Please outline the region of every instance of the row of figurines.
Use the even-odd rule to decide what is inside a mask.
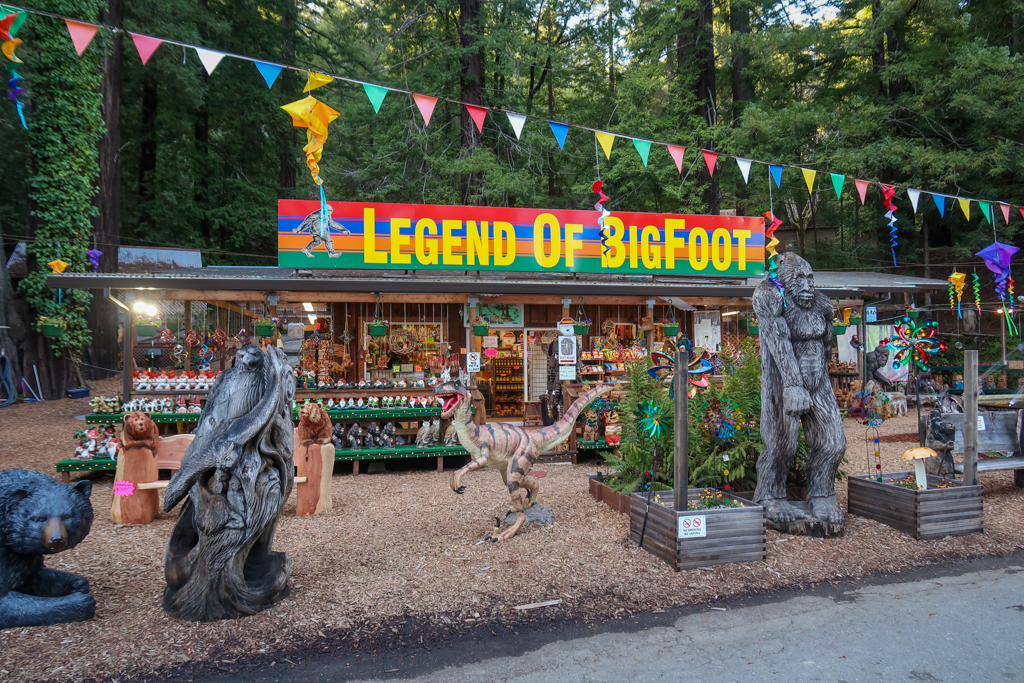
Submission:
[[[372,381],[362,380],[355,382],[347,382],[343,380],[333,381],[318,381],[315,372],[301,372],[296,368],[296,388],[305,389],[327,390],[342,389],[362,389],[423,388],[432,387],[442,381],[435,377],[412,380],[401,379],[394,381],[390,380],[378,379]]]
[[[144,398],[135,398],[122,405],[122,411],[126,413],[138,411],[150,413],[174,413],[179,414],[202,413],[202,398],[196,395],[179,395],[173,399],[169,397],[148,399]]]
[[[332,442],[336,449],[354,449],[391,448],[408,445],[408,440],[405,436],[396,434],[394,423],[389,421],[383,424],[375,422],[361,423],[353,423],[347,427],[339,423],[332,425]],[[441,441],[441,420],[435,419],[431,421],[425,420],[421,422],[414,441],[417,447],[425,448],[438,445]],[[444,445],[455,446],[459,444],[457,432],[454,425],[450,425],[444,437]]]
[[[134,391],[170,391],[209,390],[220,372],[216,371],[183,371],[177,372],[172,371],[134,371],[132,379],[132,387]]]
[[[120,449],[120,443],[116,435],[114,426],[110,424],[101,429],[95,427],[84,430],[78,430],[75,435],[79,442],[75,450],[74,458],[80,460],[106,459],[115,460]]]
[[[392,408],[429,408],[444,403],[442,398],[431,395],[426,396],[382,396],[358,397],[318,399],[315,401],[328,410],[361,409]],[[310,399],[306,399],[303,403],[309,403]],[[297,408],[299,403],[295,402]]]

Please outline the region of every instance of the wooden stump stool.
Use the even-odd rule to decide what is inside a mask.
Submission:
[[[329,418],[325,410],[315,402],[301,406],[299,417],[299,424],[294,431],[294,444],[293,461],[296,467],[296,515],[315,514],[332,509],[331,483],[335,454],[331,439],[332,430]]]

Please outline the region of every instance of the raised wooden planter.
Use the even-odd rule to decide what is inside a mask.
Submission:
[[[928,480],[929,489],[922,491],[907,489],[888,482],[892,479],[901,480],[911,472],[883,473],[881,483],[867,475],[850,476],[848,487],[848,513],[875,520],[910,535],[919,540],[935,539],[983,532],[983,486],[969,486],[956,481],[929,475]],[[943,483],[952,484],[949,488],[933,488]]]
[[[645,529],[642,547],[662,559],[677,571],[718,564],[751,561],[762,561],[766,559],[766,520],[764,508],[744,500],[732,497],[742,503],[742,507],[713,510],[689,510],[681,513],[672,509],[674,494],[670,491],[659,492],[663,505],[652,502]],[[639,544],[647,510],[647,495],[638,493],[631,496],[630,519],[631,538]],[[688,528],[696,529],[695,524],[700,520],[705,535],[701,537],[680,537],[680,518],[689,518]],[[697,502],[702,489],[689,489],[690,501]]]
[[[589,489],[590,493],[596,500],[605,502],[610,507],[620,513],[630,514],[630,496],[625,494],[620,493],[597,479],[595,474],[588,474],[589,482]]]

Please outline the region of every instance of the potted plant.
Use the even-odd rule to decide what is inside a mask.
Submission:
[[[759,327],[758,322],[756,318],[751,317],[748,321],[747,328],[748,334],[753,335],[759,335]]]
[[[837,336],[845,334],[847,327],[845,324],[837,320],[833,322],[833,333]]]
[[[155,336],[163,323],[158,317],[153,317],[143,314],[137,314],[135,321],[135,330],[137,335],[148,337]]]
[[[376,317],[374,320],[368,323],[368,332],[372,338],[381,338],[386,336],[388,332],[389,324],[388,320],[382,320]]]
[[[679,324],[672,318],[668,318],[663,321],[663,334],[667,337],[677,336],[679,332]]]
[[[179,321],[169,321],[165,323],[165,328],[172,332],[178,332],[180,328],[180,324]]]
[[[854,314],[850,318],[850,325],[855,326],[859,326],[862,322],[862,316]]]
[[[268,337],[273,336],[277,328],[278,321],[277,317],[272,319],[259,319],[254,324],[254,334],[258,337]]]
[[[485,318],[481,316],[477,316],[473,321],[472,330],[474,335],[479,336],[485,336],[489,334],[489,321]]]
[[[56,338],[63,337],[68,325],[67,319],[63,318],[41,316],[38,320],[38,329],[47,337]]]
[[[914,319],[918,318],[921,312],[913,305],[906,310],[907,317]]]
[[[575,321],[573,327],[576,335],[584,335],[588,334],[592,323],[592,319],[586,318],[588,319],[579,320]]]

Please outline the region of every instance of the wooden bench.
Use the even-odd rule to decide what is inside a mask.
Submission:
[[[1014,470],[1014,485],[1024,488],[1024,456],[1021,445],[1024,429],[1024,410],[1017,411],[979,411],[978,438],[978,453],[1007,452],[1013,454],[1009,457],[1000,457],[978,460],[977,467],[978,473]],[[954,453],[962,454],[964,450],[964,413],[941,413],[942,421],[953,429],[952,449],[940,451],[947,472],[951,469],[954,473],[963,474],[964,466],[962,462],[956,462],[952,457]],[[927,434],[931,419],[929,415],[922,415],[922,421]]]

